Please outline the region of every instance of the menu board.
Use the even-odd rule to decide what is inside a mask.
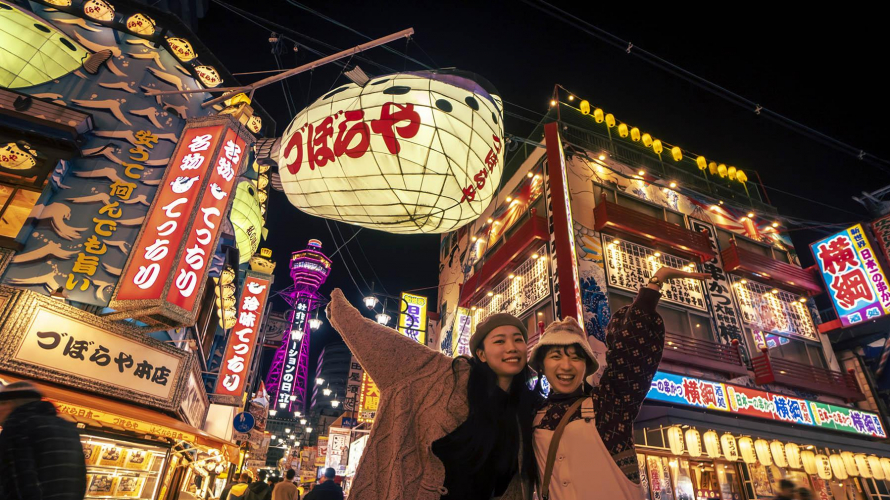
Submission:
[[[664,254],[653,249],[626,241],[603,236],[603,246],[608,286],[630,291],[635,293],[646,284],[659,268],[666,267],[695,271],[695,265],[690,261],[668,254]],[[704,311],[706,306],[703,290],[699,281],[690,279],[676,279],[666,282],[663,288],[661,300]]]
[[[121,498],[148,500],[154,498],[168,450],[162,448],[147,446],[84,435],[81,438],[85,462],[87,466],[87,487],[86,498],[93,499],[102,498],[106,499]]]
[[[733,276],[733,288],[741,310],[743,322],[758,332],[773,332],[801,337],[811,340],[818,341],[817,330],[806,304],[799,301],[800,296],[755,281]]]

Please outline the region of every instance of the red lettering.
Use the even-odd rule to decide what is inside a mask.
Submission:
[[[302,136],[301,132],[297,130],[290,139],[287,144],[285,150],[285,157],[289,158],[294,148],[297,148],[297,154],[296,159],[292,162],[288,162],[286,166],[287,169],[291,174],[296,175],[299,171],[301,167],[303,157]]]
[[[391,102],[383,104],[380,119],[371,121],[371,127],[374,132],[382,135],[388,150],[391,154],[398,154],[401,150],[396,134],[400,137],[408,139],[413,137],[418,133],[420,126],[420,115],[414,110],[414,104],[407,104],[403,105]],[[397,123],[407,121],[410,122],[400,127],[396,127]],[[393,112],[393,107],[398,108],[397,112]]]
[[[474,180],[476,184],[477,189],[482,190],[486,183],[486,173],[484,169],[474,176]]]
[[[334,153],[328,144],[334,133],[333,126],[333,117],[329,116],[322,121],[316,128],[314,138],[312,134],[312,126],[310,125],[310,132],[308,137],[312,138],[311,142],[307,144],[309,167],[313,170],[317,167],[322,167],[335,159]]]
[[[364,155],[367,151],[370,145],[370,130],[368,124],[363,121],[364,115],[364,110],[352,110],[344,112],[344,121],[338,125],[338,134],[334,144],[334,153],[338,158],[344,154],[351,158],[358,158]],[[360,137],[358,143],[350,147],[353,141],[356,136]],[[347,130],[350,122],[358,122],[351,127]]]

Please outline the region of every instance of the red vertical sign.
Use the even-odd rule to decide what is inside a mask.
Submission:
[[[229,200],[233,195],[236,178],[242,159],[246,153],[245,149],[246,143],[232,130],[227,130],[222,145],[209,174],[209,183],[204,192],[198,205],[197,217],[185,242],[185,250],[173,272],[174,281],[167,295],[167,301],[189,311],[193,308],[197,298],[197,291],[214,252],[217,239]]]
[[[132,250],[130,260],[120,280],[113,302],[135,300],[161,299],[167,278],[171,274],[175,258],[201,190],[203,182],[211,167],[211,158],[217,147],[224,127],[218,125],[185,129],[183,133],[175,155],[168,167],[145,223],[143,231]],[[117,304],[111,307],[125,309]]]
[[[263,314],[271,283],[271,279],[248,273],[244,283],[238,310],[238,317],[235,326],[231,331],[221,365],[214,394],[241,397],[250,371],[250,367],[256,347],[257,335],[262,324]]]

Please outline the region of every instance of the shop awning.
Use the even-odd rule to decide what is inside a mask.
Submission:
[[[746,435],[769,440],[774,439],[784,442],[794,442],[860,453],[890,457],[890,445],[884,442],[852,437],[829,431],[772,422],[719,415],[712,413],[667,406],[645,404],[635,422],[635,428],[651,428],[684,424],[700,428]]]
[[[46,399],[55,405],[61,417],[73,422],[111,431],[143,435],[150,435],[190,443],[194,445],[218,449],[226,459],[233,462],[237,460],[239,452],[238,446],[231,442],[224,440],[162,413],[130,404],[101,398],[96,396],[31,380],[27,380],[40,389]],[[8,383],[26,380],[0,372],[0,379]]]

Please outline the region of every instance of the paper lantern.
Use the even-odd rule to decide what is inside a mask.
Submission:
[[[698,430],[694,428],[686,429],[685,436],[685,443],[690,456],[696,458],[701,456],[702,448],[702,443],[701,436]]]
[[[725,433],[720,439],[722,452],[726,460],[733,462],[738,460],[739,456],[737,444],[735,438],[729,433]]]
[[[633,142],[639,142],[641,139],[640,131],[637,127],[633,127],[630,131],[630,136]]]
[[[815,458],[817,473],[820,478],[824,480],[830,480],[832,477],[832,471],[831,464],[827,455],[821,454],[817,454]]]
[[[83,9],[86,16],[98,21],[111,21],[114,17],[114,9],[112,5],[103,0],[88,0],[83,4]]]
[[[727,170],[727,177],[731,180],[735,180],[736,175],[737,173],[737,169],[733,166],[729,166]]]
[[[880,459],[873,455],[867,456],[867,463],[870,469],[871,473],[876,480],[885,480],[885,475],[881,466]]]
[[[663,147],[662,142],[658,139],[654,139],[652,143],[653,152],[660,155],[663,151]]]
[[[618,125],[618,131],[620,138],[624,138],[628,137],[629,133],[629,131],[627,125],[622,123]]]
[[[196,58],[197,55],[190,43],[186,39],[182,38],[171,37],[166,39],[172,52],[176,58],[183,62],[188,62]]]
[[[70,7],[73,1],[69,0],[44,0],[46,3],[51,5],[63,7]]]
[[[615,118],[613,114],[610,113],[605,115],[605,122],[609,128],[611,128],[615,127],[616,123],[616,122]]]
[[[708,163],[708,170],[711,175],[718,175],[718,172],[717,167],[718,167],[717,163],[712,161]]]
[[[600,108],[596,108],[593,113],[594,119],[596,123],[602,123],[604,120],[604,111]]]
[[[683,157],[681,149],[677,146],[674,146],[671,150],[672,158],[677,162],[681,161]]]
[[[0,147],[0,166],[12,170],[28,170],[32,168],[36,165],[36,158],[37,152],[33,149],[28,144],[23,141],[16,142],[10,142]]]
[[[672,426],[667,430],[669,445],[671,452],[675,455],[682,455],[684,450],[683,435],[682,429],[678,426]]]
[[[831,469],[834,475],[837,479],[842,481],[848,478],[848,476],[843,460],[840,455],[834,454],[829,455],[829,460],[831,467]]]
[[[849,476],[858,476],[859,474],[858,468],[855,461],[853,453],[848,451],[839,453],[844,462],[845,468]]]
[[[239,263],[246,263],[258,248],[263,224],[262,212],[256,197],[256,189],[250,182],[241,182],[237,187],[229,218],[234,229],[236,245],[239,251]]]
[[[738,440],[738,447],[742,458],[745,463],[751,464],[756,463],[757,459],[755,453],[753,440],[749,437],[743,437]]]
[[[793,469],[800,469],[802,465],[800,458],[800,451],[799,446],[793,443],[788,443],[784,445],[785,450],[785,454],[789,467]]]
[[[255,134],[259,133],[262,127],[262,120],[260,116],[256,115],[252,115],[248,120],[246,125],[249,130]]]
[[[815,453],[810,450],[801,451],[801,459],[803,467],[806,473],[812,475],[817,473],[817,469],[815,457]]]
[[[772,460],[769,442],[763,439],[757,439],[754,444],[756,455],[761,464],[765,466],[769,466],[772,465]]]
[[[501,98],[490,84],[475,75],[455,70],[435,70],[404,73],[380,77],[362,87],[352,84],[341,86],[326,94],[298,114],[284,132],[278,165],[283,188],[292,204],[309,214],[394,233],[438,233],[452,231],[478,218],[489,204],[499,186],[503,170],[504,142]]]
[[[641,138],[642,142],[645,147],[649,147],[652,145],[653,141],[651,135],[647,133],[643,133]]]
[[[221,315],[219,322],[220,326],[225,329],[229,329],[235,326],[236,321],[237,311],[233,308],[218,311]]]
[[[786,459],[785,449],[784,444],[776,440],[774,440],[769,443],[769,446],[773,461],[778,467],[784,468],[788,467],[788,463]]]
[[[854,457],[855,463],[860,476],[864,478],[871,478],[873,475],[871,471],[865,455],[863,454],[855,454]]]
[[[696,162],[698,169],[703,171],[707,169],[707,160],[702,156],[697,156],[696,158]]]
[[[716,432],[712,430],[708,430],[703,436],[703,440],[707,454],[710,458],[718,458],[721,456],[720,451],[720,441],[718,436]]]
[[[748,178],[744,171],[740,170],[736,170],[736,180],[741,183],[743,183],[747,182]]]
[[[880,458],[880,465],[885,479],[886,481],[889,477],[890,479],[890,459],[886,458]]]
[[[580,110],[583,115],[589,115],[590,113],[590,103],[586,100],[582,100],[579,105]]]
[[[134,33],[147,36],[154,34],[155,30],[155,21],[148,16],[140,13],[136,13],[128,18],[126,24],[127,29]]]
[[[208,88],[213,88],[218,86],[222,83],[222,79],[217,71],[213,67],[204,65],[195,67],[194,69],[199,79],[204,86]]]
[[[719,164],[717,167],[717,171],[718,175],[722,178],[725,178],[727,175],[727,168],[725,164]]]

